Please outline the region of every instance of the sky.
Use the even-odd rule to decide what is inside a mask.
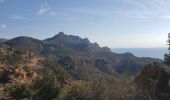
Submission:
[[[28,36],[39,39],[43,39],[51,37],[57,34],[62,31],[66,34],[79,36],[83,38],[87,37],[92,42],[96,42],[102,46],[107,46],[111,48],[150,48],[167,47],[166,42],[168,33],[170,32],[170,0],[0,0],[0,38],[5,38],[10,39],[19,36]]]

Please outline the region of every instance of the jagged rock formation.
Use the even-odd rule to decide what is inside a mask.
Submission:
[[[96,43],[90,43],[90,41],[86,38],[83,39],[77,36],[69,35],[64,34],[63,32],[59,32],[59,34],[54,36],[54,37],[46,39],[44,41],[49,44],[53,44],[58,45],[62,47],[64,47],[71,48],[75,50],[84,52],[93,51],[110,51],[110,49],[106,47],[102,48]]]

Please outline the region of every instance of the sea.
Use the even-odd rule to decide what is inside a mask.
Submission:
[[[168,48],[114,48],[113,47],[112,52],[120,54],[127,53],[127,52],[131,53],[136,56],[139,57],[145,57],[156,58],[163,59],[165,54],[168,53]]]

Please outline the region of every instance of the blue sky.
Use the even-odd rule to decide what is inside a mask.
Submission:
[[[107,46],[111,48],[142,48],[163,47],[167,47],[166,43],[167,35],[170,31],[170,0],[0,0],[0,38],[11,38],[19,36],[29,36],[40,39],[51,37],[61,31],[65,32],[67,34],[77,35],[83,38],[86,37],[92,42],[96,42],[103,46]]]

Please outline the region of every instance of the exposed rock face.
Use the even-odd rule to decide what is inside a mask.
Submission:
[[[78,51],[86,52],[93,51],[101,51],[110,52],[111,50],[109,48],[105,47],[101,48],[97,43],[92,43],[87,39],[89,38],[85,38],[83,39],[78,36],[68,35],[67,35],[62,32],[59,32],[59,34],[54,36],[55,37],[49,38],[44,40],[45,43],[49,44],[53,44],[58,45],[62,47],[68,47]]]
[[[135,81],[137,84],[141,89],[145,89],[145,91],[146,91],[152,96],[150,97],[156,98],[157,95],[162,93],[166,93],[166,92],[168,88],[168,84],[170,76],[168,72],[166,72],[166,70],[158,64],[148,64],[150,65],[146,65],[141,72],[136,78]]]
[[[36,79],[38,75],[36,74],[38,73],[32,72],[28,72],[30,73],[26,73],[26,77],[30,79]]]
[[[32,73],[32,76],[28,75],[27,77],[27,72],[25,70],[22,66],[26,66],[32,68],[34,66],[40,65],[39,64],[40,60],[44,60],[43,59],[42,57],[38,57],[31,52],[27,51],[20,50],[13,48],[10,47],[6,45],[2,44],[0,44],[0,84],[5,84],[9,83],[18,82],[21,80],[25,80],[25,79],[29,78],[29,80],[31,79],[35,79],[37,75],[34,74],[36,73]]]

